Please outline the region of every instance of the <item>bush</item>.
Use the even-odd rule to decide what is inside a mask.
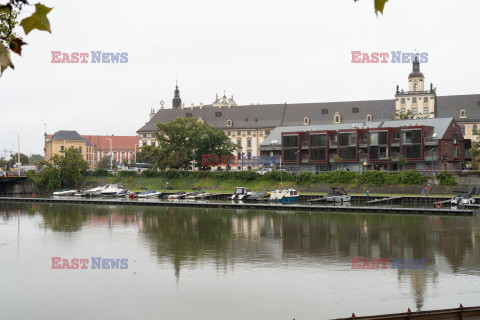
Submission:
[[[135,177],[137,176],[137,172],[135,171],[120,171],[116,174],[120,177]]]
[[[357,178],[360,175],[356,172],[339,170],[340,171],[336,171],[324,173],[319,175],[319,182],[324,182],[331,185],[342,184],[351,183],[355,183]]]
[[[301,172],[297,177],[297,183],[301,185],[312,184],[316,183],[320,180],[320,176],[310,172]]]
[[[398,175],[398,179],[397,182],[402,184],[411,185],[415,185],[422,184],[428,181],[428,177],[424,175],[417,171],[413,170],[407,170],[402,172]]]
[[[108,170],[104,169],[97,169],[99,170],[92,171],[90,172],[90,176],[97,177],[104,177],[113,176]]]
[[[441,171],[436,177],[436,178],[442,186],[450,186],[457,185],[457,184],[453,175],[453,174],[447,172],[445,171]]]
[[[142,176],[147,177],[159,177],[161,175],[159,171],[151,169],[147,169],[149,170],[146,170],[142,172]]]
[[[371,186],[381,186],[389,183],[391,180],[388,173],[384,172],[376,171],[363,171],[359,176],[357,180],[361,184]]]

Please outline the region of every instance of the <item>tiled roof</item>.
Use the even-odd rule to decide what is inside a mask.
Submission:
[[[133,151],[135,147],[135,144],[139,144],[138,143],[138,136],[118,136],[96,135],[83,135],[83,137],[89,141],[95,148],[95,150],[103,150],[110,151],[110,140],[107,139],[112,139],[112,150],[123,151]],[[138,145],[137,146],[138,151]]]
[[[469,95],[463,95],[441,96],[437,97],[437,117],[454,117],[458,122],[469,121],[480,121],[480,94],[473,94]],[[463,108],[466,112],[466,118],[460,118],[460,112]]]
[[[434,128],[433,131],[437,135],[430,137],[433,139],[442,139],[446,131],[454,119],[452,118],[429,118],[427,119],[395,120],[368,122],[354,122],[348,123],[315,125],[289,126],[279,127],[275,128],[267,138],[262,142],[261,146],[264,147],[271,145],[276,140],[275,144],[277,145],[281,144],[281,139],[282,133],[289,132],[314,131],[341,130],[366,127],[372,128],[402,127],[415,125],[430,126]]]
[[[81,141],[85,140],[87,146],[92,146],[89,141],[81,136],[78,132],[74,131],[65,130],[61,130],[54,133],[49,140],[60,140],[77,141]]]

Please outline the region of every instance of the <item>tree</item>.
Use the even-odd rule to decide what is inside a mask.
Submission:
[[[22,11],[24,5],[30,5],[28,0],[11,0],[4,4],[0,4],[0,76],[2,75],[4,70],[9,67],[13,69],[14,67],[10,57],[10,50],[21,56],[22,46],[26,44],[22,39],[15,34],[15,29],[18,23],[22,26],[25,33],[27,35],[34,29],[51,32],[50,25],[47,15],[52,9],[39,3],[35,4],[35,12],[29,17],[22,19],[20,23],[17,22],[17,17]]]
[[[59,155],[57,154],[52,157],[50,161],[45,161],[41,163],[44,165],[39,183],[45,186],[49,190],[57,189],[63,187],[76,187],[80,186],[88,168],[88,163],[83,158],[80,152],[76,149],[72,147],[67,149],[63,155]]]
[[[100,169],[109,169],[110,167],[110,162],[109,157],[105,156],[104,155],[97,163],[97,170]]]
[[[471,139],[473,140],[471,152],[472,162],[472,169],[477,170],[479,169],[480,157],[480,139],[475,140]],[[474,129],[473,131],[473,135],[478,137],[480,134],[480,129]]]
[[[342,161],[342,158],[340,156],[336,155],[334,155],[333,158],[333,162],[336,168],[338,168]]]
[[[32,154],[29,159],[30,164],[37,164],[44,160],[44,157],[42,155],[38,154]]]
[[[421,114],[413,114],[412,110],[410,109],[403,113],[397,110],[396,110],[394,117],[390,117],[394,120],[398,120],[415,119],[420,119],[428,117]]]
[[[142,147],[142,153],[146,152],[151,159],[155,167],[163,169],[169,168],[182,169],[188,169],[191,165],[194,158],[196,162],[201,164],[202,154],[208,154],[220,158],[223,156],[230,156],[239,147],[231,143],[227,135],[221,130],[204,123],[199,123],[194,117],[189,118],[178,118],[167,123],[158,123],[157,126],[156,138],[158,142],[158,147],[154,147],[148,146]]]
[[[4,164],[7,164],[7,160],[3,157],[0,157],[0,168],[2,168],[6,165]]]
[[[22,165],[24,165],[29,164],[29,160],[28,156],[22,153],[20,153],[20,161]],[[18,153],[14,153],[16,154],[12,154],[10,159],[8,162],[13,165],[14,164],[16,164],[18,160]]]

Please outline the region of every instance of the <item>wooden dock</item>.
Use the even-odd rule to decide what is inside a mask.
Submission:
[[[431,320],[435,319],[452,320],[480,320],[480,306],[474,307],[464,307],[462,306],[458,308],[448,309],[444,309],[425,311],[399,313],[391,314],[387,314],[372,316],[355,316],[353,313],[351,317],[334,319],[335,320],[349,320],[353,319],[362,320],[415,320]]]
[[[364,202],[367,204],[371,204],[385,202],[391,201],[404,198],[402,196],[398,196],[396,197],[388,197],[377,199],[371,200]]]
[[[373,206],[352,206],[330,205],[294,204],[284,205],[276,203],[241,203],[219,202],[211,202],[210,200],[196,201],[164,201],[160,200],[154,201],[139,201],[120,198],[106,199],[102,198],[98,199],[94,198],[89,199],[79,198],[30,198],[0,197],[0,202],[46,203],[98,205],[140,206],[147,206],[168,207],[173,208],[177,207],[190,208],[211,208],[236,209],[270,210],[285,211],[331,212],[348,213],[366,213],[389,214],[408,214],[431,215],[452,215],[456,216],[465,215],[475,215],[474,209],[460,209],[454,210],[448,209],[426,208],[383,207]]]

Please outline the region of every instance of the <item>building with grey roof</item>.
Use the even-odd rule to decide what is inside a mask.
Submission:
[[[316,172],[332,170],[339,168],[355,171],[362,170],[388,170],[411,169],[427,171],[431,173],[446,170],[459,173],[465,163],[465,140],[461,132],[460,125],[452,118],[426,118],[424,119],[396,120],[315,125],[301,126],[287,126],[275,128],[260,146],[261,156],[282,159],[271,165],[277,167],[281,165],[293,171],[307,171]]]

